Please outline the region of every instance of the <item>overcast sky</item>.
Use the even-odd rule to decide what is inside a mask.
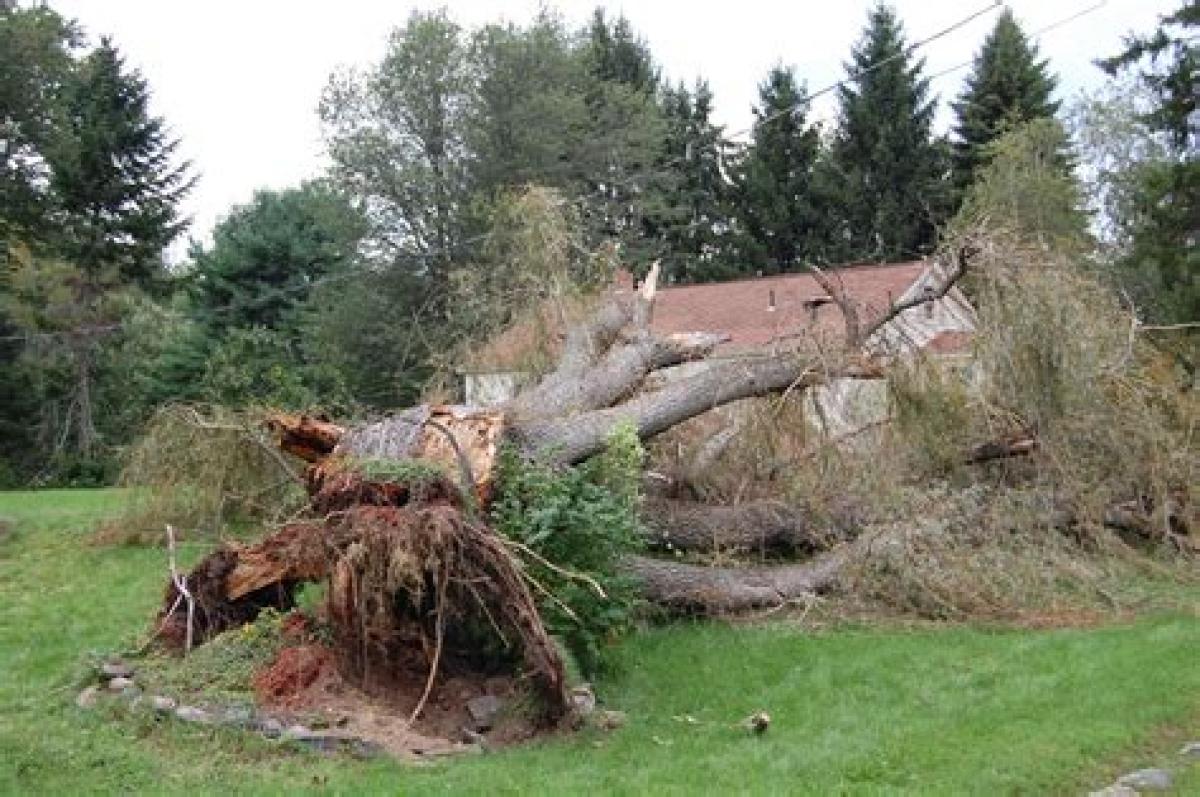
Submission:
[[[468,28],[499,19],[525,23],[537,13],[539,0],[450,0],[446,2],[386,2],[382,0],[207,0],[203,2],[166,2],[162,0],[50,0],[51,7],[81,22],[92,40],[110,34],[131,65],[141,70],[154,92],[154,108],[182,140],[181,153],[194,162],[201,178],[184,211],[195,219],[190,234],[206,238],[214,223],[235,204],[248,201],[257,187],[287,188],[320,172],[324,164],[315,105],[330,73],[340,65],[368,65],[381,57],[388,30],[403,23],[412,10],[448,6],[451,16]],[[698,75],[708,79],[715,93],[716,118],[732,133],[749,126],[758,83],[775,63],[793,64],[811,91],[843,78],[842,67],[864,24],[871,0],[726,0],[642,0],[638,2],[600,2],[613,13],[624,13],[649,43],[669,79],[692,82]],[[1102,85],[1104,77],[1091,61],[1117,51],[1124,33],[1150,30],[1159,16],[1177,6],[1179,0],[1111,0],[1039,37],[1042,54],[1060,79],[1059,96],[1064,100]],[[931,35],[990,5],[991,0],[896,0],[910,43]],[[993,25],[998,9],[921,49],[931,75],[969,60]],[[1012,0],[1008,3],[1029,34],[1097,5],[1096,0]],[[948,102],[960,91],[965,67],[935,80],[932,88],[943,100],[940,125],[949,124]],[[563,0],[554,4],[571,24],[583,24],[597,4],[596,0]],[[832,115],[831,95],[816,105],[820,116]]]

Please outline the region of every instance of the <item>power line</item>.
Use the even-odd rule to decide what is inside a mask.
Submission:
[[[817,98],[833,91],[849,82],[859,79],[892,62],[910,56],[921,48],[958,30],[982,16],[993,11],[1002,5],[1002,0],[995,0],[989,5],[982,8],[929,36],[917,41],[900,51],[871,65],[864,69],[849,75],[814,92],[807,94],[788,108],[782,109],[749,127],[730,134],[729,138],[733,139],[752,132],[756,129],[791,114],[797,109]]]
[[[1030,33],[1030,38],[1036,39],[1049,32],[1090,14],[1107,5],[1107,0],[1101,0],[1095,4],[1086,7],[1068,16],[1051,23]],[[929,76],[928,79],[932,81],[962,69],[969,66],[974,62],[972,58],[946,68]]]

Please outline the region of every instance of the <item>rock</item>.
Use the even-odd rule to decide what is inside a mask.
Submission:
[[[198,708],[184,705],[185,706],[178,706],[175,710],[175,716],[181,720],[188,722],[202,724],[208,724],[212,722],[212,719],[208,712]]]
[[[258,730],[265,736],[272,739],[280,737],[284,730],[282,723],[275,719],[269,717],[261,720],[258,724]]]
[[[1200,741],[1196,741],[1185,744],[1178,753],[1182,756],[1200,760]]]
[[[618,729],[624,726],[627,718],[625,713],[617,710],[600,710],[595,713],[593,720],[596,726],[601,730],[610,731]]]
[[[472,699],[467,702],[467,709],[477,731],[483,731],[488,730],[493,726],[496,714],[500,711],[502,704],[499,698],[492,695],[483,695]]]
[[[221,716],[221,720],[222,724],[243,728],[252,726],[254,718],[254,713],[249,707],[243,706],[233,706],[226,709]]]
[[[137,687],[132,679],[127,677],[119,676],[110,679],[107,684],[108,691],[119,693],[123,692],[127,689]]]
[[[1132,788],[1118,784],[1114,784],[1097,791],[1089,792],[1088,797],[1138,797],[1138,792]]]
[[[476,744],[482,746],[485,742],[485,737],[481,734],[466,726],[461,728],[462,741],[466,744]]]
[[[134,668],[124,662],[119,660],[104,662],[100,668],[101,675],[105,680],[109,680],[117,678],[132,679],[134,675]]]
[[[288,727],[283,731],[282,736],[285,740],[290,740],[294,741],[310,739],[314,737],[313,731],[304,725],[295,724]]]
[[[589,684],[584,684],[571,689],[570,701],[575,711],[579,716],[584,717],[588,716],[594,711],[596,704],[595,694]]]
[[[165,714],[174,711],[177,704],[175,700],[171,698],[163,696],[151,696],[150,703],[152,707],[156,712]]]
[[[96,686],[89,686],[81,691],[78,695],[75,702],[78,707],[82,709],[90,709],[95,707],[98,703],[100,691]]]
[[[1171,789],[1173,782],[1172,774],[1166,770],[1154,768],[1148,768],[1129,773],[1119,778],[1117,782],[1119,785],[1126,786],[1139,791],[1165,791]]]

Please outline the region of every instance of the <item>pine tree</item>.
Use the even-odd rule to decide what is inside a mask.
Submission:
[[[825,183],[836,188],[836,226],[831,235],[830,259],[888,261],[914,257],[931,249],[937,224],[946,216],[945,157],[941,146],[930,137],[936,101],[929,98],[928,80],[922,77],[923,61],[912,62],[900,23],[893,10],[880,4],[870,11],[867,26],[847,65],[849,79],[839,90],[840,111],[838,129],[832,144]]]
[[[792,68],[774,67],[759,88],[759,104],[754,110],[756,121],[751,145],[738,171],[737,212],[742,244],[739,248],[744,268],[767,273],[778,273],[796,269],[802,261],[812,258],[818,249],[820,211],[814,192],[814,169],[819,149],[819,135],[816,128],[805,123],[806,105],[802,86],[798,86]]]
[[[1152,315],[1164,321],[1194,323],[1200,316],[1200,247],[1196,246],[1200,214],[1200,158],[1195,157],[1200,141],[1200,117],[1196,87],[1200,80],[1200,51],[1196,29],[1200,27],[1200,1],[1183,0],[1177,10],[1161,18],[1154,34],[1127,38],[1125,51],[1098,64],[1110,74],[1136,69],[1138,80],[1155,98],[1152,108],[1142,118],[1144,124],[1167,143],[1169,158],[1143,163],[1136,167],[1131,247],[1120,265],[1139,299],[1144,299]]]
[[[602,7],[596,7],[587,34],[588,58],[593,76],[602,81],[621,83],[635,90],[652,96],[659,88],[661,72],[654,62],[647,43],[636,34],[628,20],[622,13],[615,22],[609,22]]]
[[[126,70],[123,58],[107,38],[80,62],[64,93],[63,122],[47,157],[51,170],[51,183],[60,229],[56,247],[60,254],[82,269],[96,290],[105,279],[150,289],[163,277],[162,251],[185,228],[187,221],[179,216],[177,206],[193,185],[189,163],[176,163],[177,140],[170,138],[164,120],[149,113],[149,88],[138,72]]]
[[[1060,105],[1051,99],[1057,80],[1047,70],[1047,61],[1038,59],[1038,49],[1027,38],[1010,10],[1005,9],[975,59],[972,73],[967,79],[964,91],[954,106],[957,116],[954,150],[955,184],[961,191],[970,185],[978,169],[987,163],[987,146],[1001,135],[1033,119],[1054,117]]]
[[[355,256],[357,247],[365,232],[365,222],[344,197],[318,183],[307,183],[298,188],[277,191],[259,190],[250,204],[235,208],[214,230],[212,247],[192,250],[193,269],[189,276],[197,320],[214,332],[231,328],[261,327],[290,334],[297,320],[296,315],[315,283],[345,270]]]
[[[711,121],[713,94],[706,81],[697,80],[692,91],[682,84],[664,89],[661,103],[668,130],[662,168],[675,171],[678,179],[675,201],[671,206],[669,222],[664,225],[664,272],[672,282],[699,282],[716,280],[731,275],[727,254],[727,239],[731,228],[727,192],[720,165],[721,151],[725,144],[723,129]]]
[[[0,73],[0,247],[11,237],[39,239],[49,227],[46,152],[60,116],[58,111],[61,94],[74,66],[73,53],[82,42],[79,30],[49,8],[0,7],[0,61],[5,67]]]

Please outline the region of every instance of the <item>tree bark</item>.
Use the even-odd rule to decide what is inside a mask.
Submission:
[[[818,527],[805,509],[776,501],[754,501],[732,506],[713,505],[690,501],[670,500],[656,500],[646,502],[642,512],[647,544],[656,548],[681,551],[739,551],[785,553],[793,554],[829,548],[829,542],[837,536],[836,530]]]
[[[818,360],[800,355],[777,355],[756,359],[721,364],[615,407],[589,411],[572,416],[516,421],[510,428],[511,437],[527,452],[564,464],[578,463],[602,450],[613,430],[623,423],[631,423],[641,439],[648,439],[686,420],[716,407],[741,399],[765,395],[794,387],[802,389],[823,383],[829,378],[882,378],[883,372],[879,365],[858,358],[826,368]]]
[[[640,582],[644,596],[650,601],[676,610],[715,614],[782,605],[787,601],[828,590],[835,582],[850,559],[853,546],[849,545],[821,555],[802,564],[738,568],[704,567],[632,555],[623,559],[621,565],[623,571]]]

